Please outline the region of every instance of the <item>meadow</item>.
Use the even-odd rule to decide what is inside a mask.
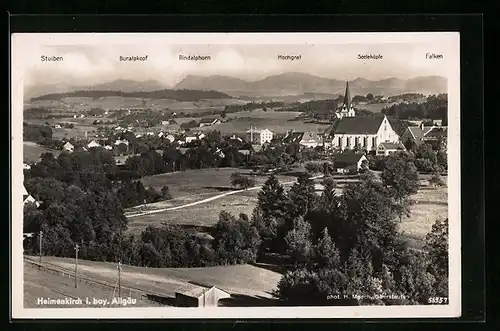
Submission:
[[[41,146],[40,146],[34,142],[27,141],[23,141],[23,163],[39,162],[41,158],[41,154],[49,152],[56,156],[60,153],[60,151],[54,150],[50,150]]]
[[[429,187],[424,180],[424,185],[420,186],[419,192],[411,196],[411,199],[416,202],[410,206],[410,216],[403,218],[400,224],[399,229],[410,241],[411,246],[418,248],[422,248],[424,243],[425,237],[431,230],[436,220],[448,218],[448,191],[446,186],[440,187]]]
[[[163,297],[173,297],[178,289],[190,281],[216,286],[232,294],[250,296],[270,298],[282,274],[253,265],[240,265],[222,266],[199,268],[148,268],[123,265],[121,282],[122,286],[133,288],[148,293]],[[78,269],[80,274],[92,277],[113,284],[117,282],[117,263],[79,260]],[[43,263],[66,269],[70,272],[74,270],[74,259],[51,257],[43,257]],[[58,288],[56,281],[62,281],[62,279],[54,279],[53,286],[51,277],[44,277],[51,282],[45,286],[51,289]],[[113,292],[108,290],[105,294],[100,295],[100,297],[109,298]],[[25,273],[27,272],[30,267],[25,267]],[[89,297],[88,292],[82,292]],[[74,279],[67,278],[70,282]]]

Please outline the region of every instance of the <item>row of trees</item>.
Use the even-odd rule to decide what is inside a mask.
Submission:
[[[337,195],[335,182],[328,177],[323,180],[324,189],[320,197],[315,194],[313,181],[306,176],[300,177],[287,194],[275,177],[270,177],[260,192],[257,206],[251,219],[261,234],[261,253],[268,252],[288,254],[294,267],[280,281],[276,295],[291,304],[327,304],[327,298],[341,294],[339,299],[328,304],[419,303],[425,304],[431,295],[447,295],[446,244],[436,247],[437,243],[446,243],[445,224],[438,222],[432,233],[434,239],[429,241],[429,252],[417,252],[409,249],[405,240],[398,232],[397,221],[408,212],[409,195],[415,193],[419,186],[417,169],[407,154],[402,153],[388,158],[380,179],[368,172],[362,175],[360,182],[348,185],[344,188],[341,196]],[[436,265],[436,259],[442,262]]]
[[[412,102],[405,102],[392,105],[383,109],[382,108],[382,113],[400,119],[422,119],[443,120],[447,122],[447,114],[448,110],[447,103],[447,94],[440,94],[438,95],[432,95],[427,98],[426,102],[422,103]]]

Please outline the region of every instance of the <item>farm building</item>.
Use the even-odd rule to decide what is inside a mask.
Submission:
[[[322,145],[322,139],[318,134],[311,132],[307,132],[303,133],[302,138],[299,142],[301,146],[304,146],[308,148],[314,148],[318,146]]]
[[[171,144],[172,143],[175,141],[175,137],[173,135],[169,134],[166,136],[165,135],[165,139],[169,140]]]
[[[74,151],[74,147],[71,143],[67,142],[63,145],[63,150],[68,152],[72,152]]]
[[[87,146],[88,148],[92,148],[101,147],[101,145],[99,143],[94,140],[92,140]]]
[[[274,134],[273,132],[268,129],[264,129],[258,130],[251,128],[246,132],[248,135],[249,141],[253,144],[258,144],[262,145],[267,142],[271,142],[273,138]]]
[[[438,143],[446,144],[447,136],[447,127],[438,125],[427,126],[426,127],[422,121],[418,126],[409,126],[405,132],[402,136],[402,141],[406,144],[410,142],[418,146],[422,143],[428,143],[438,148]]]
[[[366,162],[366,166],[369,163],[365,155],[358,153],[338,153],[333,155],[334,163],[334,168],[337,172],[342,173],[356,172],[362,168],[364,162]]]
[[[210,286],[191,282],[189,282],[180,289],[176,291],[175,295],[176,307],[217,307],[220,299],[226,299],[232,297],[229,293],[214,286]]]
[[[396,152],[402,151],[406,150],[405,146],[401,143],[400,143],[382,142],[384,143],[380,143],[377,149],[377,155],[383,155],[387,156]]]
[[[201,119],[199,123],[199,127],[202,127],[209,126],[221,123],[221,121],[217,118],[203,118],[205,119]]]

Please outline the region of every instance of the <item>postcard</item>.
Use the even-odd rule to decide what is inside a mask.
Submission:
[[[460,98],[459,36],[458,32],[385,33],[138,33],[130,34],[20,33],[12,35],[11,185],[12,318],[210,319],[459,317],[461,313]]]

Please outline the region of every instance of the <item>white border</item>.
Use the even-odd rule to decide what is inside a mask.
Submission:
[[[385,33],[182,33],[114,33],[110,34],[100,33],[78,34],[74,33],[12,34],[12,78],[12,131],[11,135],[12,151],[12,277],[12,318],[60,318],[71,319],[94,318],[133,319],[149,318],[198,319],[229,318],[233,319],[252,318],[360,318],[460,317],[461,313],[461,223],[460,146],[460,95],[459,32]],[[411,43],[434,43],[447,46],[449,50],[445,64],[448,70],[448,170],[449,245],[449,304],[432,306],[383,306],[355,307],[301,307],[187,308],[59,308],[24,308],[23,292],[22,221],[22,169],[23,73],[23,53],[33,45],[135,44],[242,44],[358,44]]]

